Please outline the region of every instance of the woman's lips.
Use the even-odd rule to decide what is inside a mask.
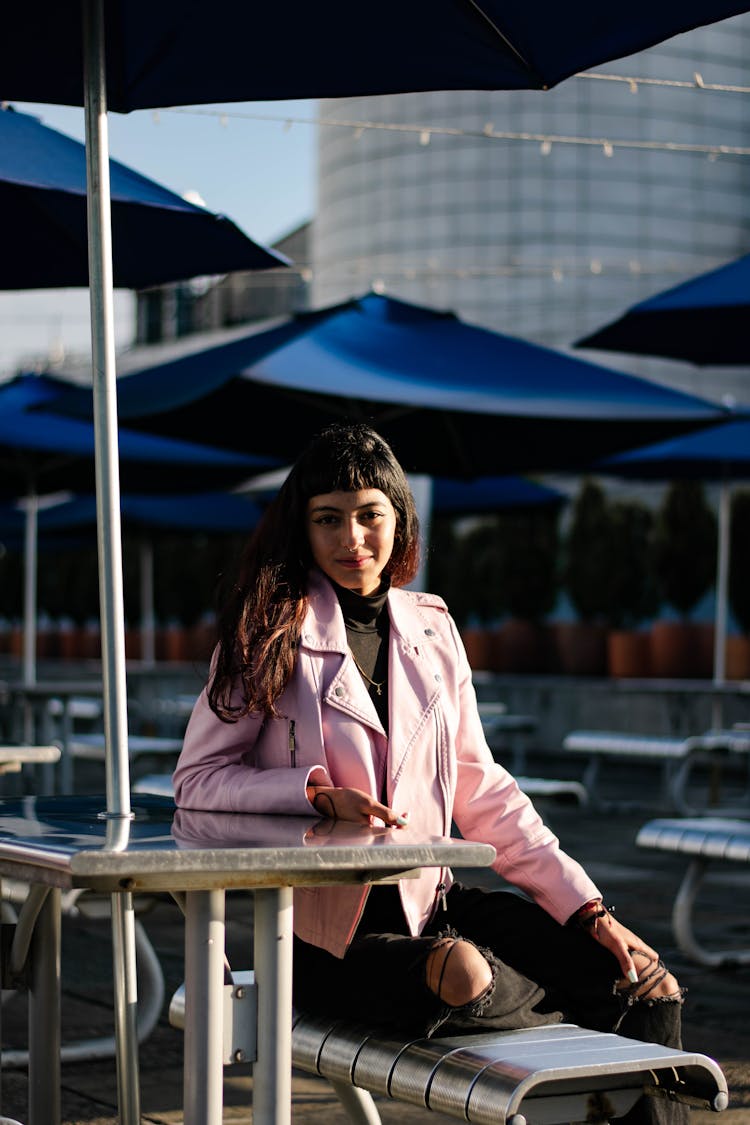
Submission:
[[[337,560],[339,565],[350,569],[359,569],[370,560],[370,556],[362,556],[364,557],[351,558],[349,557]]]

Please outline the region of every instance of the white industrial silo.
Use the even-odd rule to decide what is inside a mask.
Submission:
[[[657,80],[652,85],[574,77],[551,92],[444,92],[322,101],[319,117],[347,125],[320,125],[318,203],[313,236],[313,304],[319,307],[375,287],[406,300],[453,310],[469,321],[563,348],[616,316],[633,302],[750,250],[750,156],[714,153],[720,145],[750,149],[750,93],[706,90],[711,84],[750,86],[750,16],[746,15],[686,34],[641,54],[596,69],[596,73]],[[628,359],[618,366],[649,373],[697,391],[708,377],[678,365]],[[492,138],[499,133],[532,135],[534,140]],[[621,148],[617,141],[646,142],[654,147]],[[689,88],[661,84],[665,80],[685,82]]]

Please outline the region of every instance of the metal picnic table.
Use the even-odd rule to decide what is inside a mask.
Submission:
[[[33,936],[29,1014],[29,1125],[55,1125],[60,1119],[60,891],[74,887],[125,895],[132,901],[132,892],[185,892],[185,988],[187,997],[184,1052],[184,1125],[221,1125],[223,1100],[223,1022],[225,893],[229,888],[254,890],[255,975],[258,989],[257,1060],[254,1067],[253,1116],[256,1125],[289,1125],[291,1117],[292,955],[292,887],[341,883],[357,884],[406,876],[424,866],[486,866],[495,857],[492,846],[418,834],[408,829],[374,829],[304,817],[213,813],[177,810],[169,799],[144,794],[136,797],[131,822],[103,817],[104,797],[46,797],[0,800],[0,875],[31,883],[36,919]],[[117,1068],[136,1066],[136,1043],[121,1044]],[[128,1005],[137,1003],[134,980],[125,991]]]

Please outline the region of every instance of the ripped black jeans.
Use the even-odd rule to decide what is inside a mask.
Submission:
[[[396,887],[373,888],[353,943],[342,960],[295,938],[294,959],[294,1004],[302,1010],[367,1023],[414,1036],[511,1029],[567,1021],[598,1030],[616,1030],[623,1036],[680,1048],[680,1000],[644,1000],[629,1004],[613,988],[621,974],[616,959],[580,928],[559,925],[542,908],[511,892],[467,888],[455,883],[446,897],[446,910],[440,910],[419,938],[408,936]],[[493,983],[479,1000],[462,1008],[449,1008],[426,985],[425,961],[437,938],[446,934],[473,942],[485,954],[493,972]],[[689,1120],[687,1107],[661,1099],[644,1098],[620,1121],[625,1125],[682,1125]]]

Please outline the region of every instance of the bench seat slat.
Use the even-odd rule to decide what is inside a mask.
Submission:
[[[592,1100],[601,1097],[616,1105],[618,1114],[625,1112],[645,1089],[661,1084],[690,1099],[719,1110],[727,1105],[727,1084],[717,1063],[706,1057],[565,1024],[481,1035],[402,1041],[392,1037],[379,1038],[364,1027],[299,1015],[293,1031],[293,1064],[341,1083],[343,1078],[370,1092],[456,1116],[478,1125],[496,1125],[506,1121],[519,1125],[529,1122],[561,1122],[586,1119]],[[680,1085],[677,1067],[686,1081]]]
[[[715,817],[678,819],[666,818],[649,821],[639,830],[636,840],[637,846],[695,856],[703,856],[719,859],[725,858],[743,862],[750,862],[750,821]]]

